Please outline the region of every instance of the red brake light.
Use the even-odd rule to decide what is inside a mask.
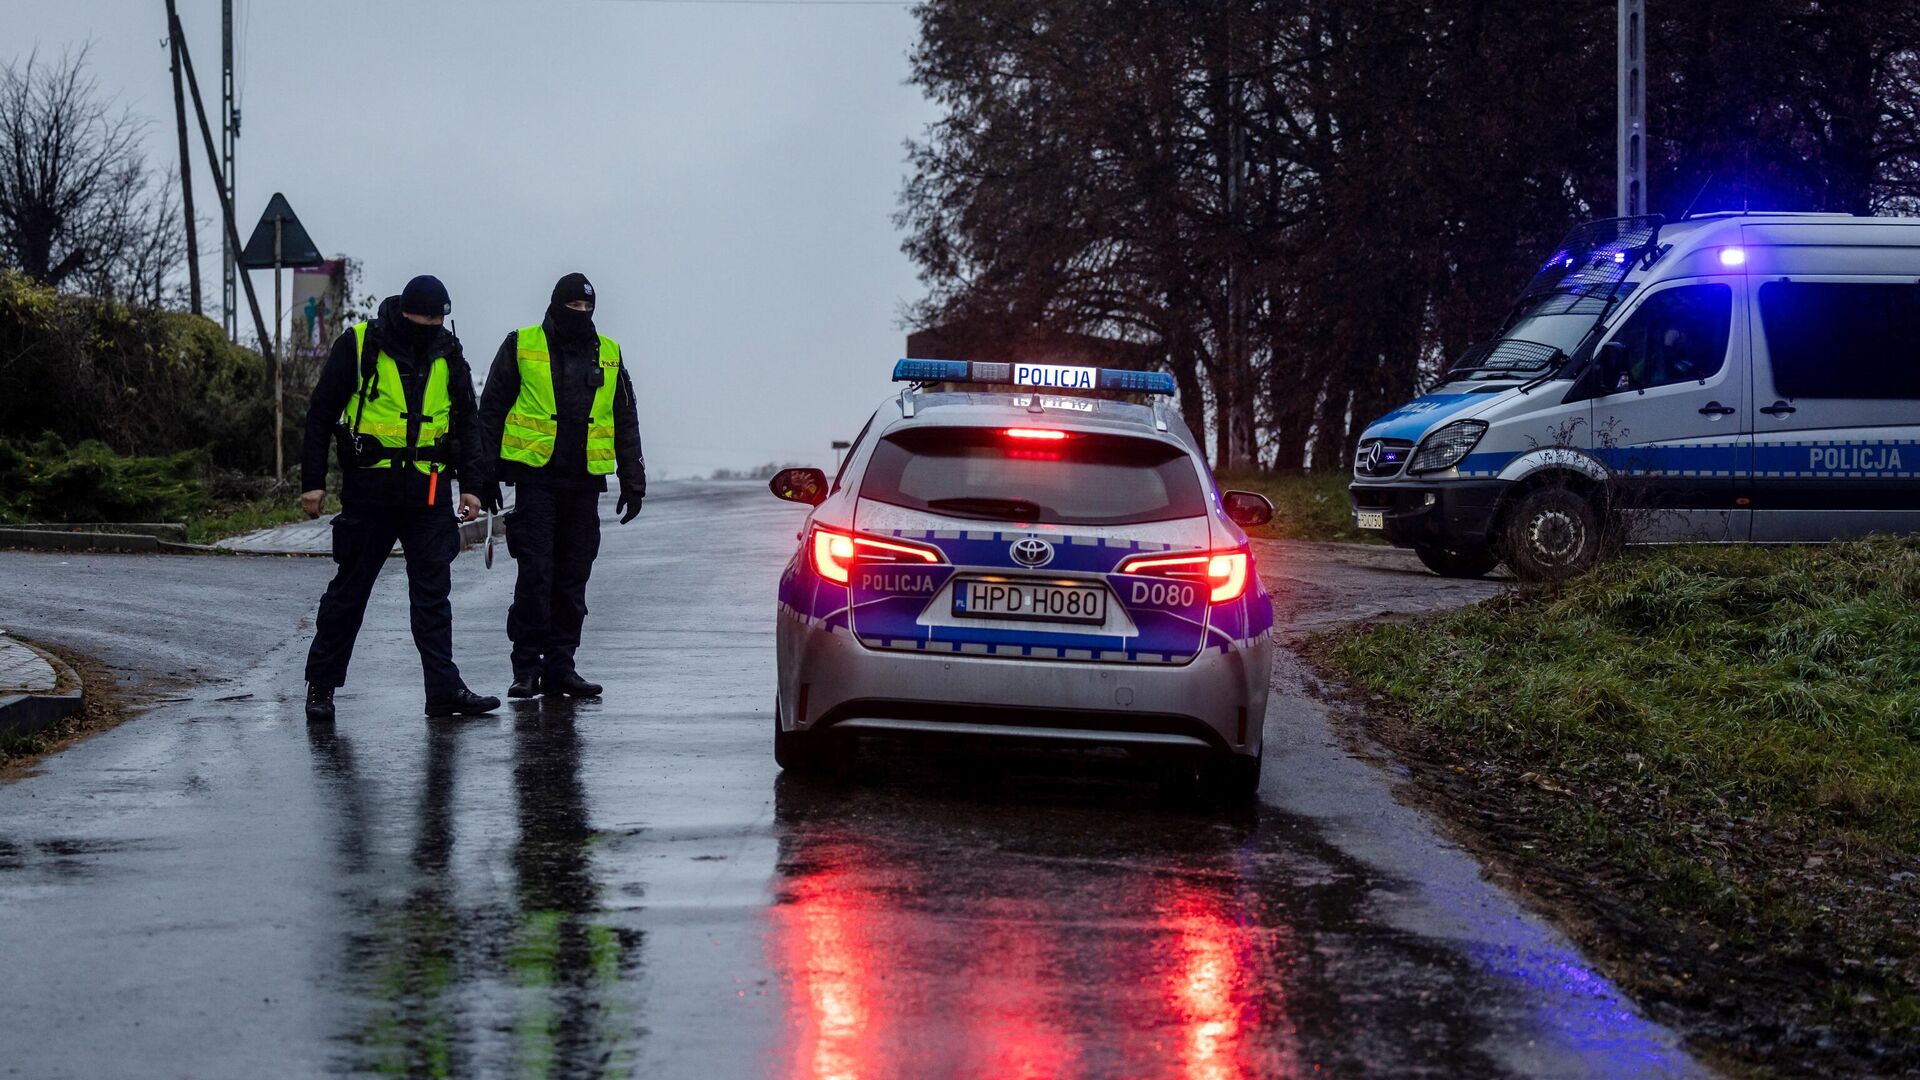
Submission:
[[[819,576],[837,584],[847,584],[850,580],[852,566],[856,561],[885,563],[912,562],[936,564],[944,560],[938,551],[926,546],[903,541],[848,533],[815,526],[809,544],[815,571]]]
[[[1028,440],[1055,441],[1065,440],[1068,436],[1065,431],[1053,429],[1019,428],[1009,428],[1004,430],[1003,434],[1011,438]]]
[[[811,546],[814,569],[818,575],[827,580],[840,584],[847,584],[850,578],[851,563],[854,556],[854,543],[850,535],[823,528],[815,527],[811,539]]]
[[[1123,562],[1116,572],[1124,574],[1170,577],[1205,581],[1210,587],[1210,603],[1224,603],[1237,599],[1244,594],[1250,577],[1251,561],[1248,551],[1244,547],[1208,553],[1136,556]]]

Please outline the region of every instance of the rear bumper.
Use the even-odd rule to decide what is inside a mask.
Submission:
[[[1160,750],[1259,752],[1272,663],[1272,643],[1266,636],[1222,651],[1209,651],[1188,664],[1173,666],[1050,661],[882,651],[864,648],[847,633],[813,625],[783,606],[778,616],[780,724],[786,731],[839,729],[932,738],[987,738]]]
[[[1512,482],[1500,480],[1380,483],[1356,482],[1349,487],[1352,511],[1375,510],[1384,513],[1384,537],[1395,546],[1461,549],[1490,546],[1501,497]]]

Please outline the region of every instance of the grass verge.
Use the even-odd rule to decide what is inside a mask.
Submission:
[[[117,725],[131,715],[112,671],[100,662],[65,649],[35,641],[36,646],[59,657],[86,684],[85,700],[78,711],[29,736],[0,735],[0,783],[24,777],[44,758],[68,747],[88,736]]]
[[[1495,862],[1559,911],[1616,976],[1714,1050],[1764,1072],[1854,1075],[1920,1073],[1920,755],[1920,540],[1876,540],[1817,548],[1700,548],[1633,554],[1555,592],[1512,593],[1475,607],[1411,624],[1379,625],[1323,634],[1311,646],[1320,667],[1371,696],[1368,730],[1412,767],[1420,791]]]
[[[205,513],[188,517],[185,522],[190,543],[209,544],[225,538],[306,519],[306,514],[300,505],[298,492],[286,491],[249,500],[219,503]],[[339,508],[337,496],[329,494],[325,512],[336,512]]]
[[[1252,491],[1265,495],[1275,504],[1275,519],[1268,525],[1249,530],[1249,534],[1260,537],[1301,540],[1382,543],[1379,535],[1356,530],[1353,526],[1348,491],[1351,479],[1345,472],[1304,474],[1231,473],[1217,476],[1220,487]]]

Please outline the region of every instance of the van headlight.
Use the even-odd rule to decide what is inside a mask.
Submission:
[[[1408,466],[1408,473],[1424,473],[1452,468],[1465,458],[1487,431],[1488,423],[1477,420],[1461,420],[1446,425],[1429,434],[1421,443],[1413,455]]]

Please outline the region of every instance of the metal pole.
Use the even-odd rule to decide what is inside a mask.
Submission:
[[[239,119],[234,100],[233,43],[233,0],[222,1],[222,162],[224,179],[222,183],[226,202],[230,204],[235,200],[235,143],[237,139]],[[238,340],[237,268],[236,261],[239,254],[232,240],[223,233],[223,316],[225,328],[231,340]]]
[[[283,434],[283,384],[284,356],[282,344],[282,253],[284,217],[276,216],[274,235],[274,308],[276,315],[274,327],[274,418],[276,487],[284,481]]]
[[[192,168],[189,147],[180,56],[180,44],[171,31],[175,23],[175,0],[167,0],[172,85],[176,117],[180,174],[190,287],[190,307],[194,315],[203,314],[202,287],[192,189]]]
[[[1647,151],[1645,37],[1644,5],[1642,0],[1618,0],[1617,165],[1617,214],[1620,218],[1646,214],[1649,201],[1647,186]]]
[[[214,175],[215,189],[220,198],[225,235],[234,250],[240,249],[232,202],[221,167],[214,159],[215,149],[209,122],[181,22],[176,14],[171,17],[171,32],[180,44],[181,59],[202,137]],[[257,299],[250,277],[242,277],[241,281],[255,326],[261,350],[266,348],[266,327],[259,310]]]

